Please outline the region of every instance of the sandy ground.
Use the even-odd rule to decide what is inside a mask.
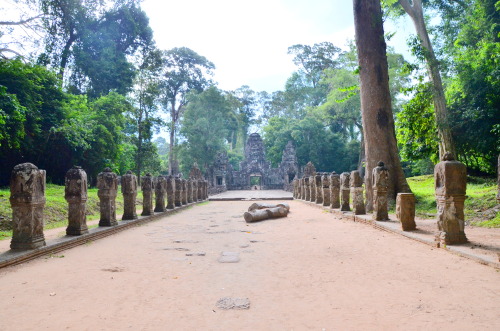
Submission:
[[[417,330],[428,329],[453,330],[500,330],[500,271],[396,235],[379,231],[363,224],[338,220],[331,214],[297,201],[289,201],[292,210],[287,218],[246,224],[241,216],[251,202],[210,202],[148,224],[48,257],[0,270],[0,330],[295,330]],[[248,298],[251,304],[249,310],[222,310],[215,305],[223,297]],[[217,261],[223,252],[239,253],[240,262],[235,263],[221,263]]]

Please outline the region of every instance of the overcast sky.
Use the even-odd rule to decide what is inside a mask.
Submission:
[[[165,50],[175,47],[187,47],[206,57],[216,65],[215,78],[221,89],[232,90],[246,84],[256,91],[264,90],[271,92],[283,89],[286,80],[296,68],[287,52],[288,47],[297,44],[312,44],[325,41],[329,41],[340,47],[345,47],[347,39],[354,39],[354,26],[351,0],[254,0],[250,1],[234,0],[145,0],[142,6],[150,18],[150,24],[154,32],[158,47]],[[386,24],[386,31],[399,31],[390,43],[401,53],[407,55],[405,41],[408,35],[413,32],[413,27],[408,24],[401,24],[396,27]]]

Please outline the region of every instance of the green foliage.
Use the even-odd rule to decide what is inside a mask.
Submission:
[[[232,114],[232,110],[230,104],[219,89],[212,85],[206,90],[198,94],[191,94],[189,97],[189,103],[186,109],[181,133],[186,138],[186,142],[182,146],[182,162],[184,165],[183,169],[188,170],[196,161],[203,172],[213,163],[217,153],[225,150],[227,133],[228,129],[227,123]]]
[[[26,108],[20,104],[15,94],[7,93],[7,88],[0,85],[0,146],[4,145],[11,149],[19,149],[21,145],[21,142],[25,135],[24,127],[24,123],[26,120]]]

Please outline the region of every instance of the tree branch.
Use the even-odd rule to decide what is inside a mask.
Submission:
[[[7,52],[10,52],[15,54],[21,57],[22,57],[24,56],[16,51],[6,48],[2,48],[0,49],[0,53],[2,57],[2,58],[6,59],[8,58],[1,53]]]
[[[39,18],[43,16],[43,14],[40,14],[34,17],[29,18],[25,20],[17,21],[0,21],[0,25],[23,25]]]
[[[412,17],[415,15],[414,11],[414,7],[410,4],[409,0],[398,0],[399,4],[402,6],[406,13]],[[416,0],[414,0],[415,3]]]

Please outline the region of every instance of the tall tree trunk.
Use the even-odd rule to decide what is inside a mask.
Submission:
[[[398,0],[405,11],[411,18],[414,24],[417,34],[420,39],[422,47],[425,49],[424,54],[426,59],[428,72],[433,85],[433,100],[435,111],[438,132],[439,144],[439,151],[440,159],[446,152],[450,152],[456,157],[455,147],[449,123],[445,95],[439,68],[439,63],[435,55],[426,27],[423,14],[422,0],[413,0],[411,5],[409,0]]]
[[[389,177],[388,198],[395,199],[397,192],[409,192],[410,190],[403,172],[399,158],[395,135],[395,131],[389,86],[388,67],[382,20],[382,14],[379,0],[353,0],[356,41],[360,71],[360,90],[364,138],[366,157],[366,171],[365,178],[367,205],[371,208],[373,199],[372,180],[372,170],[379,161],[383,161],[389,170]]]
[[[170,131],[169,152],[169,175],[177,175],[173,173],[173,169],[174,161],[176,160],[174,148],[175,148],[175,130],[177,119],[177,113],[175,105],[175,101],[171,101],[171,124]]]

